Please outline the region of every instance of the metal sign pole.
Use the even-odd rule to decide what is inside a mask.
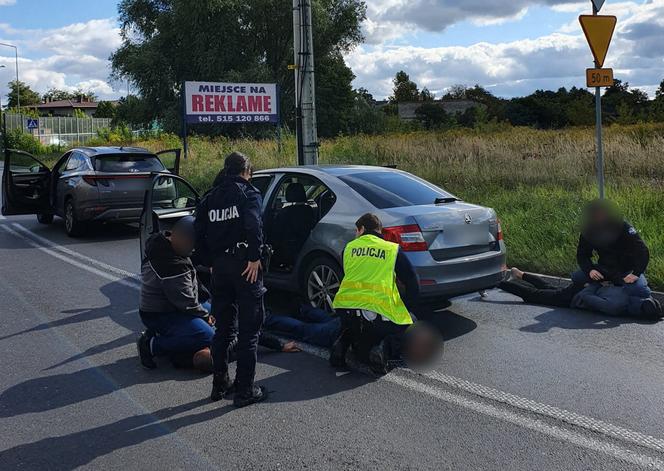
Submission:
[[[183,137],[182,135],[183,143],[183,151],[185,160],[188,159],[188,138],[187,113],[186,90],[185,91],[186,86],[186,82],[183,82],[181,89],[181,97],[183,105],[182,111],[183,127]]]
[[[603,147],[602,124],[601,88],[602,87],[595,87],[596,115],[596,149],[597,147],[596,168],[599,192],[599,199],[605,199],[604,182],[604,168]],[[595,17],[598,13],[598,9],[595,3],[593,1],[593,14]],[[600,68],[599,62],[595,61],[595,67]]]

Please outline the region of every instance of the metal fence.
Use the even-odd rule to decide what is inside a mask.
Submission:
[[[97,136],[97,131],[103,129],[109,129],[111,126],[111,118],[104,118],[48,117],[31,118],[25,115],[13,114],[8,113],[4,115],[6,120],[7,131],[11,131],[15,129],[21,129],[25,132],[31,134],[38,139],[44,145],[68,146],[75,142],[83,144],[88,140]],[[29,124],[36,124],[36,127],[30,129]]]

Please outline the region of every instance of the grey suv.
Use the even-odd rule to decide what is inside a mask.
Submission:
[[[172,149],[155,154],[141,148],[129,147],[82,147],[69,150],[57,162],[51,170],[31,154],[15,150],[6,150],[2,186],[2,215],[36,214],[40,223],[51,224],[55,214],[64,218],[66,232],[71,236],[80,235],[89,222],[137,222],[142,212],[144,194],[154,172],[160,172],[177,174],[179,165],[180,149]],[[162,160],[167,160],[168,169]]]
[[[254,173],[252,183],[264,194],[263,213],[267,241],[273,246],[275,253],[265,280],[268,286],[301,294],[314,305],[329,309],[342,277],[342,253],[346,243],[354,238],[354,221],[365,212],[375,212],[383,221],[385,238],[399,244],[418,272],[420,287],[420,304],[441,305],[452,297],[496,286],[502,279],[505,268],[506,251],[500,224],[495,212],[491,209],[464,202],[442,189],[409,173],[389,168],[361,166],[306,166],[265,170]],[[168,228],[181,217],[193,213],[200,195],[182,178],[168,175],[155,175],[146,195],[144,211],[141,220],[141,255],[144,242],[151,233]]]

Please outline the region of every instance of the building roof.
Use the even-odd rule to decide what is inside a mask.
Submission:
[[[40,109],[63,108],[97,108],[99,103],[97,102],[84,101],[70,100],[58,100],[56,101],[52,101],[35,105],[34,104],[34,108]]]
[[[457,113],[462,113],[471,108],[487,108],[484,104],[469,100],[437,100],[437,101],[428,102],[441,107],[442,107],[446,113],[453,115]],[[417,119],[416,110],[426,102],[402,102],[398,104],[398,114],[400,119],[408,120],[411,119]]]

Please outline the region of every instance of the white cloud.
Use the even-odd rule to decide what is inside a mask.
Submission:
[[[81,89],[93,91],[101,98],[114,98],[119,94],[114,92],[108,81],[110,70],[109,56],[121,43],[119,27],[114,19],[95,19],[85,22],[77,23],[54,29],[17,30],[6,24],[0,24],[0,33],[12,36],[6,40],[18,45],[20,58],[20,79],[26,82],[35,90],[42,93],[51,88],[71,90]],[[13,57],[0,56],[0,64],[4,64],[7,68],[0,68],[0,87],[13,79],[15,72]]]
[[[0,6],[7,6],[14,5],[16,2],[16,0],[0,0]]]
[[[585,69],[592,66],[592,56],[576,18],[554,33],[537,38],[501,43],[479,43],[467,46],[435,47],[394,46],[386,42],[376,45],[362,45],[346,57],[357,78],[354,85],[367,88],[379,98],[391,95],[391,79],[398,70],[406,70],[420,87],[425,86],[440,95],[452,85],[461,83],[469,85],[480,84],[503,96],[514,96],[528,94],[539,88],[556,89],[562,86],[585,87]],[[646,3],[631,1],[606,4],[601,14],[615,14],[620,19],[605,65],[614,68],[616,77],[651,92],[664,77],[664,0],[652,0]],[[538,2],[517,0],[513,2],[500,2],[500,9],[495,10],[494,20],[505,19],[508,11],[519,13],[515,6],[537,3],[552,5],[557,11],[573,13],[579,11],[581,4],[575,1],[559,2],[548,0]],[[408,5],[430,4],[429,13],[434,14],[435,7],[452,12],[452,1],[414,0]],[[386,0],[381,14],[383,18],[390,9],[406,6],[399,0]],[[471,0],[463,3],[466,16],[478,2]],[[588,10],[588,3],[583,3],[584,11]],[[415,18],[404,15],[405,20]],[[421,23],[419,27],[425,28],[427,24]]]

